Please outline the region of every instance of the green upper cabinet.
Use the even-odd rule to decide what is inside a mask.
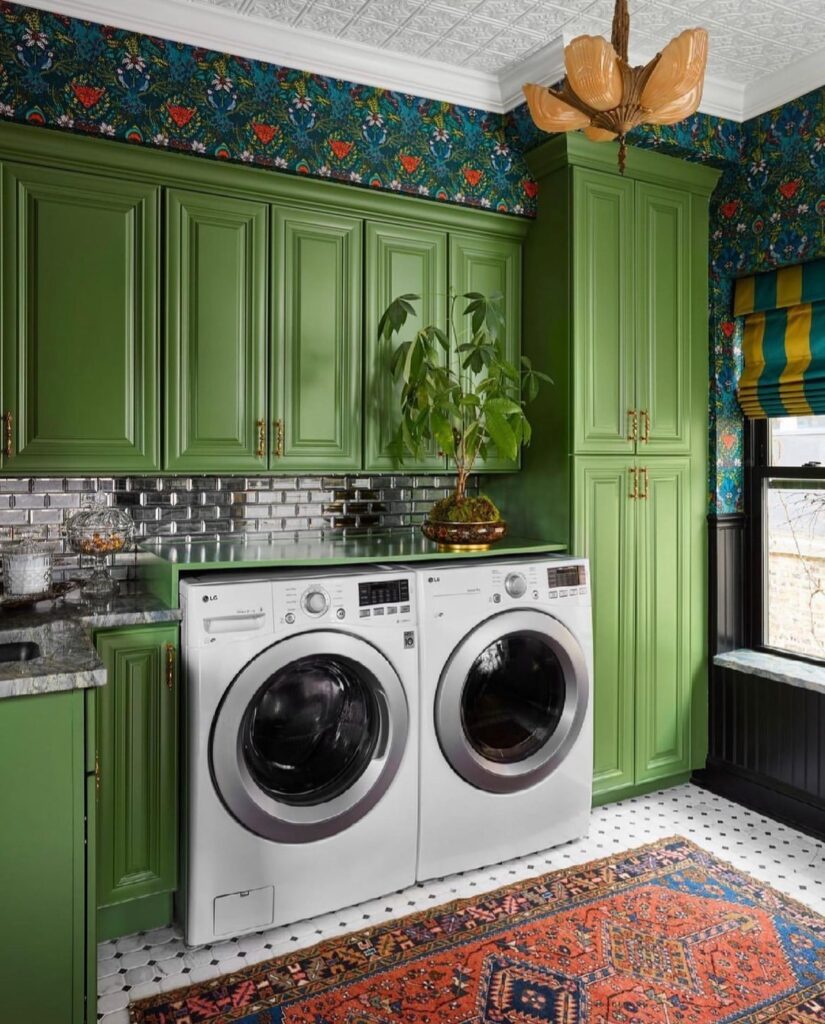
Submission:
[[[416,461],[406,452],[402,468],[389,450],[400,422],[399,405],[401,388],[390,377],[390,364],[393,348],[390,342],[376,340],[380,316],[392,300],[403,294],[416,294],[422,298],[414,304],[418,315],[409,318],[402,333],[393,336],[393,344],[412,338],[421,327],[433,323],[446,326],[447,268],[447,235],[442,232],[369,222],[366,226],[365,279],[365,470],[378,472],[401,468],[405,471],[444,470],[444,458],[437,453],[434,446],[427,457]]]
[[[573,273],[574,377],[573,446],[577,453],[632,454],[634,449],[633,411],[635,407],[634,287],[633,266],[633,181],[590,169],[577,167],[572,170],[574,197],[573,222]]]
[[[362,461],[361,425],[362,321],[362,220],[332,214],[273,207],[273,357],[272,362],[270,464],[273,469],[346,471],[360,469]]]
[[[165,469],[177,471],[259,471],[266,467],[267,388],[266,384],[268,259],[267,226],[269,209],[266,204],[200,193],[171,190],[167,193],[166,294]]]
[[[503,296],[502,307],[506,325],[504,344],[505,357],[515,365],[519,366],[521,350],[521,246],[518,242],[484,235],[450,234],[450,286],[460,296],[473,291],[488,295],[499,293]],[[519,460],[507,460],[495,454],[477,464],[476,469],[483,471],[511,471],[518,468]],[[460,297],[455,314],[462,314],[467,302]],[[459,326],[468,330],[469,318],[465,318]],[[461,318],[456,315],[457,325]]]
[[[171,922],[173,893],[177,884],[178,845],[178,693],[176,660],[178,629],[176,625],[127,628],[100,632],[96,637],[97,650],[108,671],[108,684],[97,693],[97,752],[99,776],[97,827],[97,892],[100,940]]]
[[[13,472],[145,471],[159,468],[158,353],[158,187],[132,181],[38,166],[4,164],[3,173],[2,323],[3,327],[3,413],[11,417],[10,437],[4,436],[4,469]]]
[[[692,244],[691,237],[691,196],[686,191],[639,181],[636,185],[636,275],[638,300],[636,304],[636,391],[635,406],[638,410],[639,450],[655,454],[686,454],[690,452],[691,366],[691,306],[690,297]]]

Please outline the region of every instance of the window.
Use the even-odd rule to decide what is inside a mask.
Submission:
[[[752,511],[758,528],[758,569],[762,582],[762,592],[756,631],[761,630],[762,646],[805,658],[825,660],[825,416],[776,418],[755,426],[757,437],[752,500],[760,506]]]

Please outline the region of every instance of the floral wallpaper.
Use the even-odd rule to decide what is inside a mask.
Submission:
[[[534,216],[538,190],[523,156],[546,137],[533,125],[525,104],[502,115],[334,79],[35,10],[0,0],[0,118],[105,137],[128,143],[186,151],[209,158],[251,163],[283,172],[336,179],[357,186],[389,190],[521,216]],[[632,143],[723,168],[723,176],[712,200],[710,270],[711,397],[709,508],[720,515],[742,510],[742,425],[734,390],[741,358],[739,325],[731,318],[732,280],[737,276],[825,255],[825,92],[822,88],[742,125],[700,113],[675,126],[636,130]]]

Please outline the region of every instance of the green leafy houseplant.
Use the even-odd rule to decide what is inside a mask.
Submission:
[[[401,384],[400,401],[401,422],[393,444],[393,453],[402,463],[406,452],[419,459],[434,442],[455,467],[456,483],[454,494],[433,506],[429,519],[440,522],[496,522],[502,519],[494,504],[486,497],[471,497],[466,494],[468,478],[477,460],[494,451],[504,458],[514,460],[521,446],[530,443],[531,429],[523,407],[537,396],[541,382],[552,382],[523,356],[518,368],[505,358],[503,344],[505,329],[501,295],[471,292],[461,295],[451,292],[448,298],[447,330],[433,323],[420,328],[412,338],[399,342],[390,359],[390,373]],[[417,315],[413,304],[420,296],[407,293],[394,299],[383,313],[378,326],[378,343],[387,343],[404,329],[408,317]]]

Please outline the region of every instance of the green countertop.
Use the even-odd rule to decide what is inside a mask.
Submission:
[[[267,541],[246,539],[241,535],[230,535],[217,539],[191,539],[159,538],[141,543],[141,573],[151,591],[176,608],[178,601],[179,574],[193,571],[284,567],[418,561],[425,560],[452,560],[531,555],[541,556],[565,551],[566,545],[526,538],[507,537],[486,551],[464,552],[442,552],[417,530],[391,530],[364,534],[292,534]]]

